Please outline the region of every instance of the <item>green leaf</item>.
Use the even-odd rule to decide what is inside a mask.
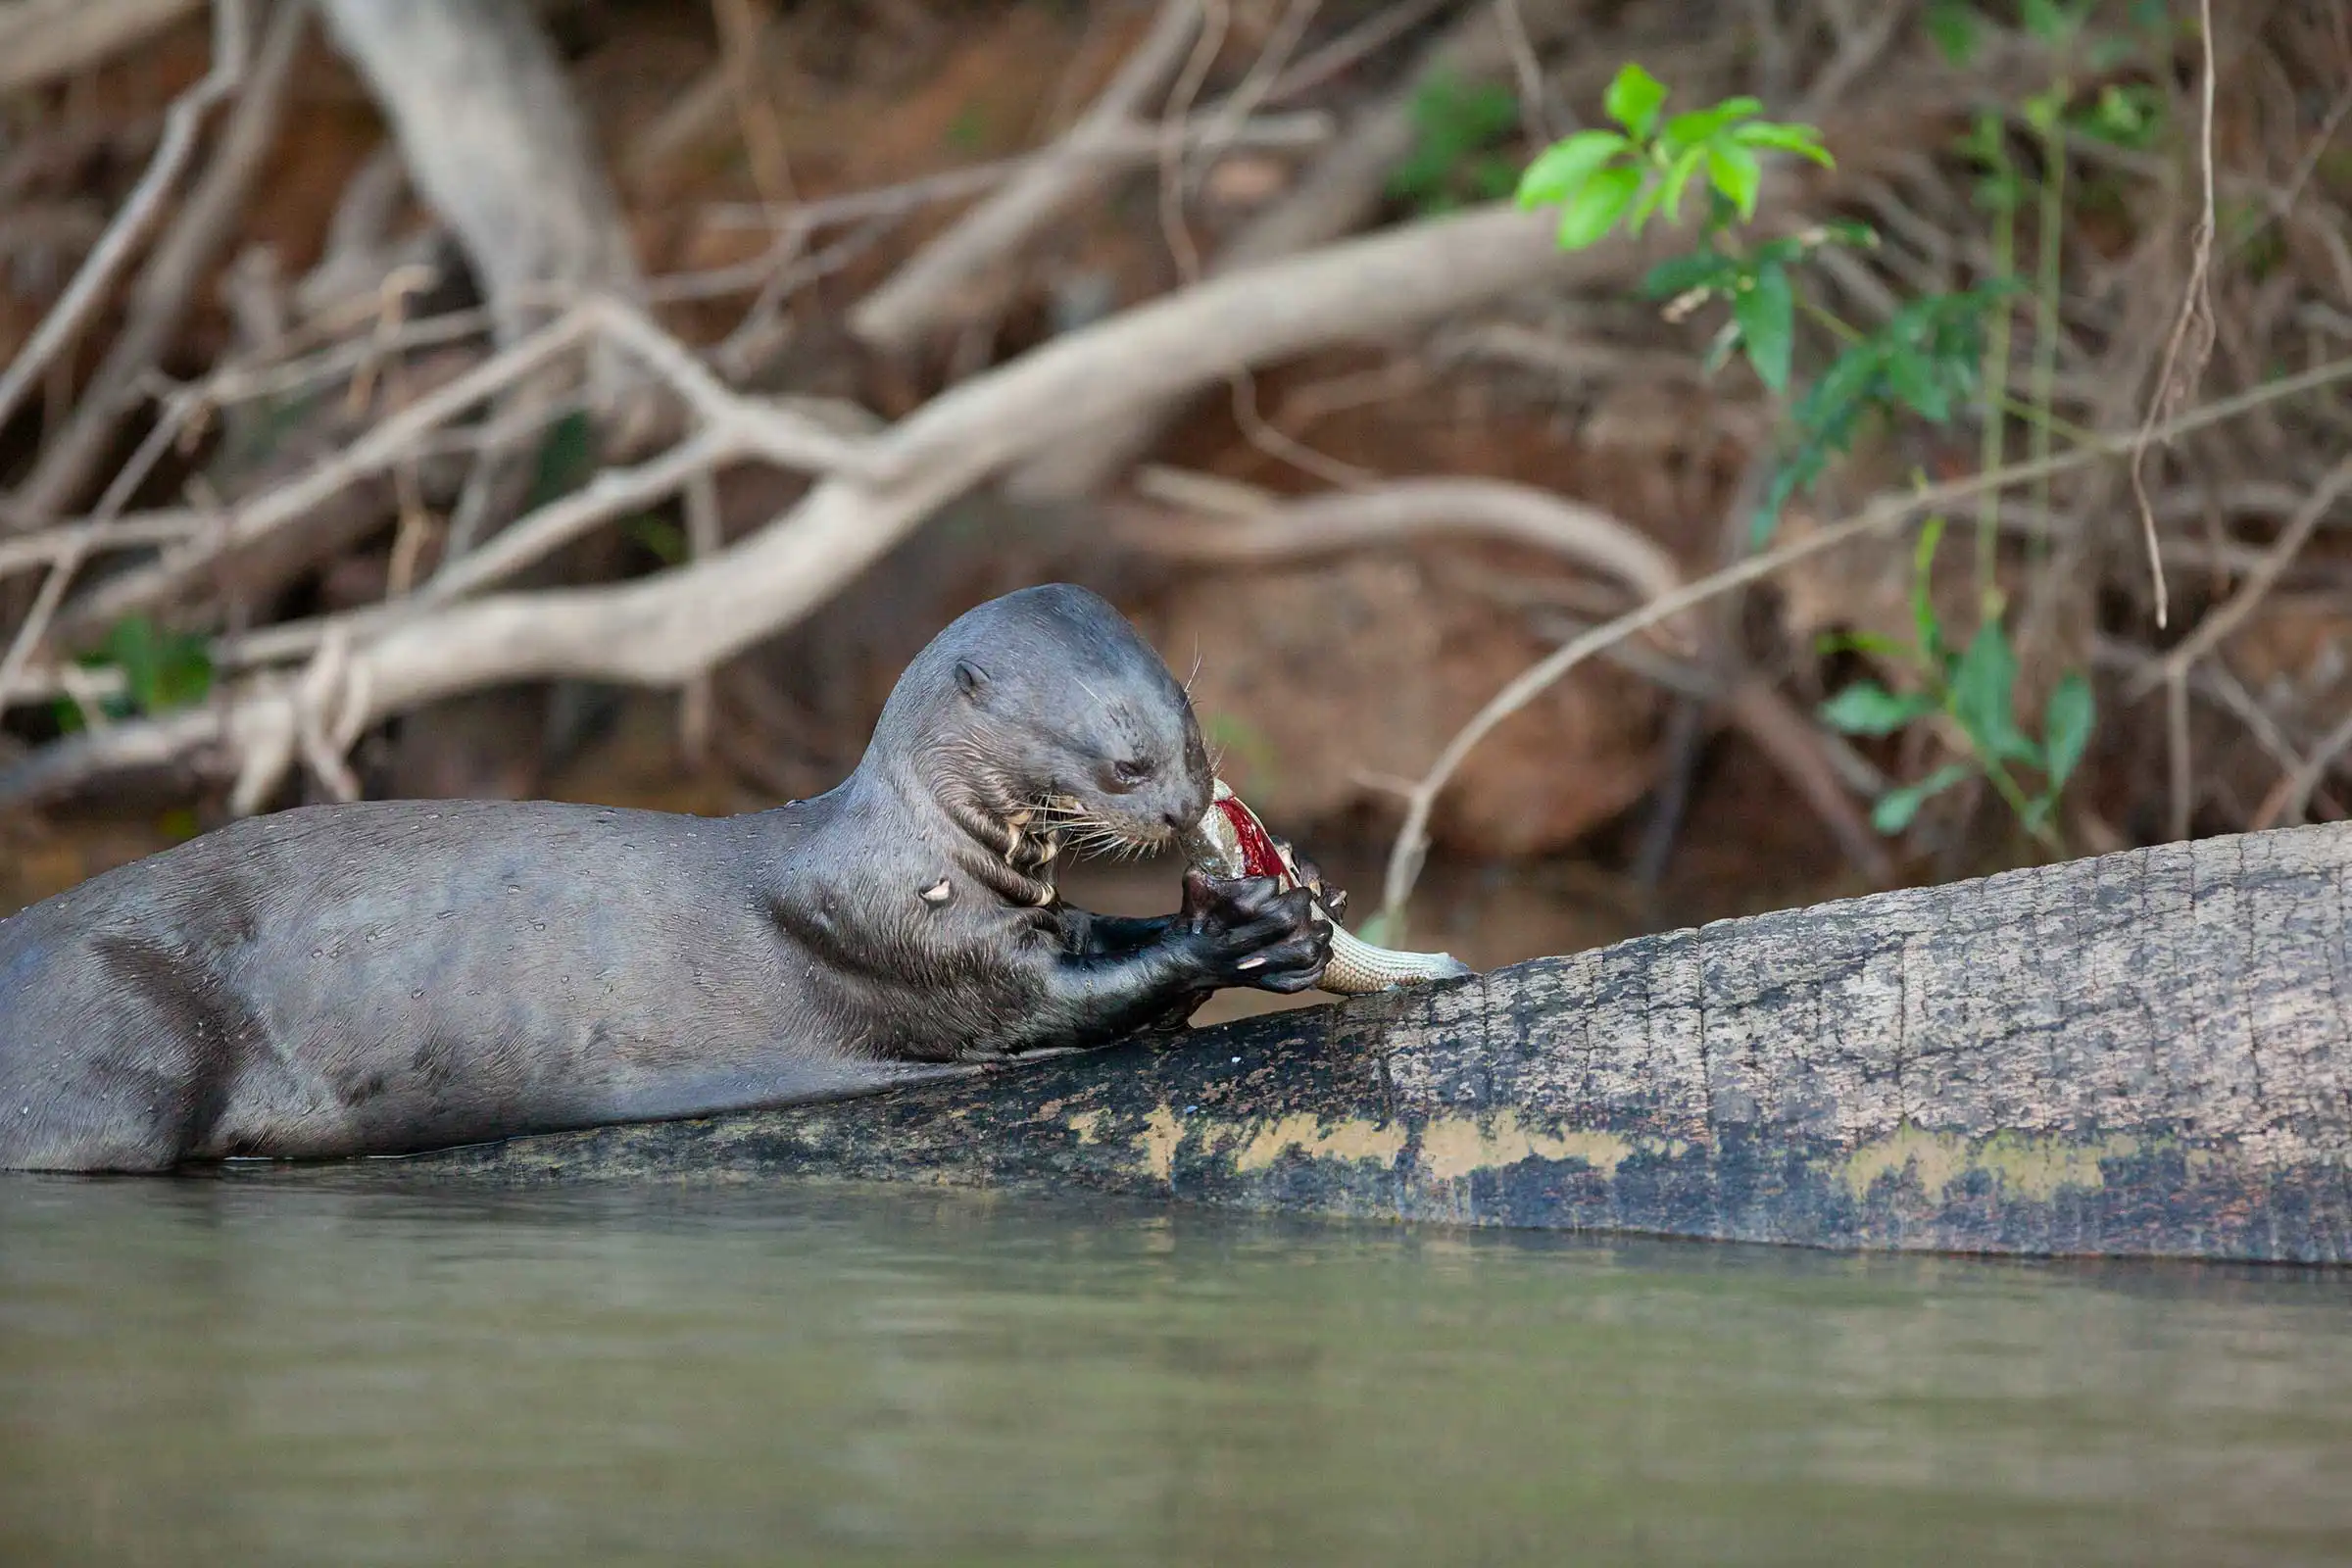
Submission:
[[[1924,693],[1894,694],[1868,680],[1846,687],[1819,708],[1819,717],[1833,728],[1847,735],[1888,736],[1936,710],[1936,702]]]
[[[1674,299],[1695,288],[1722,289],[1728,287],[1740,274],[1736,261],[1712,250],[1702,250],[1686,256],[1673,258],[1654,266],[1643,278],[1640,290],[1650,299]]]
[[[1607,235],[1632,202],[1643,178],[1640,170],[1627,166],[1613,166],[1594,172],[1567,203],[1557,231],[1561,248],[1572,251],[1588,247]]]
[[[676,566],[688,560],[689,550],[683,530],[673,521],[649,514],[640,514],[624,520],[620,530],[625,536],[645,549],[665,566]]]
[[[1951,711],[1983,758],[2034,761],[2039,760],[2039,748],[2024,736],[2015,723],[2013,696],[2018,665],[2002,623],[1988,618],[1980,628],[1955,666],[1951,684]]]
[[[1872,823],[1880,832],[1890,836],[1901,832],[1909,826],[1927,801],[1972,776],[1975,770],[1970,764],[1954,762],[1943,766],[1917,783],[1890,790],[1879,798],[1872,810]]]
[[[1907,662],[1914,662],[1916,652],[1911,646],[1889,637],[1866,631],[1837,631],[1820,634],[1814,640],[1815,653],[1824,657],[1849,652]]]
[[[1760,188],[1761,167],[1753,152],[1735,143],[1713,142],[1708,145],[1706,155],[1709,176],[1713,186],[1736,205],[1742,220],[1752,219]]]
[[[209,647],[203,637],[166,631],[145,615],[132,615],[112,625],[100,655],[81,661],[90,667],[117,666],[122,673],[123,695],[121,700],[110,699],[101,706],[110,717],[122,718],[135,713],[162,713],[202,701],[210,692],[214,674]]]
[[[1668,95],[1668,89],[1639,64],[1628,63],[1620,71],[1607,89],[1603,106],[1606,113],[1638,140],[1646,139],[1654,126],[1658,111]]]
[[[1951,413],[1948,395],[1935,373],[1935,367],[1919,354],[1907,348],[1897,348],[1886,356],[1885,366],[1890,389],[1902,401],[1933,422],[1943,423]]]
[[[1938,616],[1932,597],[1933,564],[1946,525],[1946,520],[1940,514],[1930,517],[1923,526],[1914,550],[1913,578],[1910,598],[1916,638],[1931,662],[1939,665],[1945,645]]]
[[[2085,753],[2095,716],[2095,704],[2090,686],[2080,673],[2070,672],[2055,685],[2045,706],[2043,754],[2049,794],[2054,798],[2062,789]]]
[[[563,416],[550,428],[539,446],[532,481],[524,502],[525,511],[535,510],[581,487],[595,474],[599,462],[597,432],[593,419],[586,412],[575,410]]]
[[[1680,221],[1683,197],[1690,181],[1704,160],[1704,147],[1693,147],[1680,154],[1672,161],[1661,182],[1665,208],[1671,220]]]
[[[1753,116],[1762,108],[1760,100],[1752,97],[1736,97],[1722,102],[1710,108],[1678,115],[1667,121],[1661,138],[1671,151],[1678,151],[1707,143],[1725,126]]]
[[[1733,296],[1732,306],[1751,363],[1761,379],[1777,394],[1786,392],[1791,368],[1794,317],[1793,293],[1786,267],[1774,261],[1761,266],[1751,285]]]
[[[1835,168],[1835,160],[1821,141],[1817,129],[1807,125],[1761,122],[1737,127],[1732,133],[1732,139],[1739,145],[1771,149],[1804,157],[1826,168]]]
[[[1642,232],[1648,220],[1654,215],[1664,191],[1663,181],[1645,178],[1639,197],[1632,208],[1627,219],[1631,231],[1638,235]]]
[[[1934,40],[1950,63],[1956,66],[1968,66],[1976,52],[1979,40],[1978,21],[1972,5],[1966,0],[1936,0],[1927,11],[1926,26]]]
[[[1879,233],[1871,224],[1847,218],[1833,218],[1821,225],[1823,242],[1839,244],[1858,249],[1877,249],[1880,243]]]
[[[1577,132],[1546,149],[1530,166],[1519,180],[1516,199],[1522,209],[1569,202],[1577,196],[1595,172],[1631,146],[1627,138],[1612,131],[1589,130]]]
[[[2022,0],[2021,17],[2029,32],[2043,43],[2054,43],[2070,30],[2072,20],[2055,0]]]

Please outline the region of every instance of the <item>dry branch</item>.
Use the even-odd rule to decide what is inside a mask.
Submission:
[[[627,296],[637,292],[639,278],[627,225],[560,65],[524,0],[317,0],[334,35],[393,122],[412,183],[458,236],[510,342],[530,328],[538,315],[531,301],[551,285]]]
[[[0,378],[0,426],[11,419],[59,355],[85,326],[114,280],[159,217],[169,194],[195,152],[203,121],[213,107],[235,92],[244,75],[251,40],[246,0],[215,0],[213,59],[207,74],[172,103],[166,114],[163,134],[149,165],[100,242],[90,251],[72,281]]]
[[[83,71],[158,33],[199,10],[204,0],[17,0],[0,11],[0,92],[13,92]]]
[[[1434,80],[1493,76],[1509,69],[1509,31],[1491,5],[1484,5],[1423,55],[1402,86],[1351,120],[1329,152],[1305,172],[1292,192],[1238,232],[1211,263],[1210,275],[1229,274],[1336,240],[1366,222],[1376,213],[1392,169],[1409,154],[1420,132],[1414,110],[1420,93]],[[1040,455],[1007,479],[1007,492],[1017,497],[1044,501],[1066,500],[1096,493],[1146,452],[1179,410],[1166,404],[1115,423],[1103,419],[1083,437]],[[1582,7],[1574,0],[1552,0],[1527,17],[1531,30],[1545,38],[1558,34]],[[1592,286],[1595,278],[1570,275],[1568,286]],[[1625,251],[1613,250],[1616,265],[1625,266]]]
[[[1684,580],[1671,556],[1638,529],[1599,509],[1524,485],[1484,478],[1395,479],[1370,490],[1328,494],[1267,506],[1250,517],[1226,520],[1131,520],[1118,530],[1121,544],[1170,560],[1230,564],[1295,561],[1417,536],[1466,533],[1522,542],[1608,574],[1648,600],[1676,590]]]
[[[1392,941],[1402,928],[1402,912],[1427,853],[1430,819],[1439,797],[1478,743],[1556,681],[1605,648],[1719,595],[1863,537],[1901,526],[1923,513],[2080,467],[2131,450],[2139,431],[2103,435],[2046,459],[1918,488],[1909,494],[1884,497],[1856,514],[1826,525],[1805,538],[1754,556],[1643,606],[1573,641],[1509,682],[1447,743],[1423,778],[1408,791],[1406,815],[1392,846],[1384,880],[1383,912]],[[2340,360],[2255,388],[2161,423],[2153,433],[2156,439],[2169,439],[2234,418],[2275,402],[2352,379],[2352,360]]]
[[[1493,207],[1342,245],[1189,289],[1055,340],[1010,365],[954,388],[870,444],[864,476],[830,477],[782,518],[717,556],[617,586],[492,597],[415,617],[351,651],[352,679],[365,684],[368,722],[454,693],[534,679],[575,677],[673,687],[810,612],[944,503],[1024,457],[1064,438],[1094,413],[1130,411],[1222,378],[1234,364],[1275,361],[1339,341],[1394,333],[1497,297],[1563,270],[1545,218]],[[224,742],[231,760],[297,732],[294,692],[268,676],[215,710],[126,725],[62,744],[0,776],[0,802],[54,789],[112,767],[116,757],[184,756]],[[388,462],[397,443],[369,437],[370,457]]]
[[[1262,507],[1247,517],[1216,521],[1130,517],[1117,531],[1122,545],[1172,560],[1229,564],[1288,562],[1414,537],[1467,533],[1511,540],[1544,550],[1618,579],[1647,602],[1679,591],[1685,581],[1673,558],[1638,529],[1599,510],[1527,486],[1489,479],[1396,480],[1365,491],[1328,494]],[[1744,677],[1710,695],[1810,803],[1858,869],[1877,878],[1890,869],[1887,858],[1822,752],[1819,734],[1778,692],[1757,677]]]
[[[135,400],[140,383],[168,350],[201,285],[229,246],[276,135],[293,72],[310,21],[305,0],[279,0],[235,107],[229,114],[214,157],[129,293],[126,320],[87,384],[73,417],[50,440],[15,499],[22,514],[47,519],[61,513],[90,481]]]
[[[1113,165],[1102,156],[1102,146],[1132,131],[1140,109],[1177,68],[1200,24],[1200,0],[1164,0],[1153,25],[1104,91],[1045,158],[1039,159],[914,256],[850,313],[851,328],[868,343],[889,352],[905,352],[931,330],[960,289],[1002,261],[1043,225],[1098,188]]]
[[[789,411],[733,393],[710,373],[690,353],[623,302],[604,298],[583,303],[537,332],[400,411],[338,454],[288,485],[265,493],[227,513],[220,524],[152,564],[114,578],[74,606],[64,629],[74,637],[168,601],[220,560],[304,517],[327,499],[359,480],[386,472],[410,456],[431,431],[598,339],[626,352],[673,389],[704,421],[726,432],[736,453],[756,452],[774,465],[819,471],[863,470],[869,466],[865,448]],[[547,553],[530,547],[549,530],[541,529],[491,545],[510,571]],[[459,558],[446,569],[468,573],[477,570]]]

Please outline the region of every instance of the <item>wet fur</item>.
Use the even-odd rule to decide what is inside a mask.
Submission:
[[[1183,1017],[1219,985],[1302,990],[1319,976],[1329,946],[1300,893],[1188,877],[1184,910],[1151,921],[1097,917],[1058,903],[1050,876],[1061,836],[1087,834],[1101,847],[1155,845],[1204,810],[1212,781],[1193,713],[1168,670],[1108,605],[1061,585],[994,600],[948,627],[903,675],[858,769],[824,797],[725,820],[542,803],[394,802],[305,808],[241,822],[88,882],[0,923],[0,1168],[156,1171],[192,1159],[394,1152],[612,1121],[670,1117],[856,1093],[952,1064],[1105,1040]],[[1120,778],[1117,763],[1144,763],[1149,777]]]

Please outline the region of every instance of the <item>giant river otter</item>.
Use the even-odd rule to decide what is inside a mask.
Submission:
[[[1181,912],[1149,920],[1095,916],[1060,903],[1050,878],[1063,841],[1147,847],[1170,843],[1208,809],[1214,780],[1190,705],[1163,663],[1112,608],[1087,590],[1054,584],[1004,596],[955,620],[908,665],[855,773],[822,797],[725,820],[543,803],[395,802],[308,808],[239,822],[74,888],[0,923],[0,1169],[152,1171],[227,1155],[322,1156],[402,1152],[612,1121],[675,1117],[833,1096],[1046,1047],[1093,1045],[1184,1016],[1220,986],[1298,992],[1321,976],[1331,938],[1302,889],[1188,874]]]

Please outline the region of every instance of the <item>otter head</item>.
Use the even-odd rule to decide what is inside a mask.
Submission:
[[[1199,726],[1183,689],[1155,653],[1110,604],[1084,588],[1054,583],[1016,592],[980,606],[952,623],[913,662],[895,688],[876,732],[876,750],[911,760],[928,791],[959,816],[979,815],[1018,836],[1067,833],[1074,849],[1137,853],[1166,845],[1199,821],[1209,807],[1214,779]]]

